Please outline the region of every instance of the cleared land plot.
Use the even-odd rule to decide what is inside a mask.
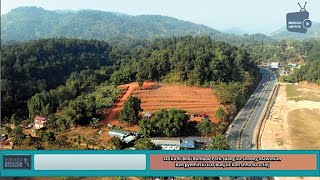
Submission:
[[[141,88],[137,83],[132,83],[119,86],[117,88],[126,89],[125,93],[119,99],[110,110],[107,111],[104,119],[101,123],[106,123],[114,125],[121,127],[126,130],[136,131],[140,128],[137,125],[133,126],[129,126],[118,119],[118,116],[124,104],[129,96],[133,95],[140,98],[142,103],[141,105],[145,112],[149,112],[153,113],[161,109],[166,108],[172,108],[181,109],[186,111],[190,114],[207,114],[213,122],[219,122],[214,116],[216,111],[220,104],[218,100],[214,95],[213,90],[209,88],[192,87],[181,85],[161,84],[153,82],[144,82]],[[203,118],[201,117],[190,118],[193,120],[199,121]]]
[[[292,148],[295,149],[319,149],[320,147],[320,113],[319,109],[298,109],[292,111],[288,114],[290,133],[290,135],[292,139]]]
[[[172,85],[160,84],[149,82],[150,83],[145,83],[143,87],[139,90],[134,91],[134,95],[140,98],[142,102],[142,107],[146,113],[146,111],[153,113],[158,110],[164,108],[172,108],[181,109],[186,111],[190,114],[207,114],[213,122],[219,122],[214,116],[216,111],[220,104],[218,100],[214,95],[213,90],[209,88],[192,87],[181,85]],[[193,120],[199,121],[202,119],[201,117],[191,118]]]
[[[311,87],[313,86],[309,86],[304,83],[297,85],[287,85],[287,96],[288,100],[300,101],[303,100],[311,101],[320,102],[320,91],[314,88]]]
[[[78,138],[78,136],[80,136],[84,139],[85,139],[84,141],[89,143],[90,144],[89,147],[92,148],[98,148],[99,145],[107,146],[107,143],[110,138],[108,135],[109,129],[107,128],[94,129],[90,127],[78,127],[61,134],[62,135],[68,137],[69,141],[71,139]],[[99,132],[100,130],[100,134]]]
[[[298,85],[280,86],[279,92],[268,119],[266,122],[262,137],[262,149],[320,149],[320,129],[319,131],[320,123],[320,103],[314,97],[320,96],[320,86],[313,84],[302,83]],[[299,96],[300,99],[291,100],[293,96]],[[310,94],[306,93],[310,91]],[[301,100],[303,99],[309,99],[307,100]]]

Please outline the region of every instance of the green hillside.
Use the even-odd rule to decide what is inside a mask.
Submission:
[[[188,35],[215,35],[221,33],[218,31],[202,25],[200,25],[185,21],[180,20],[170,17],[154,15],[148,15],[132,16],[116,13],[107,12],[92,10],[70,11],[49,11],[41,8],[31,7],[19,7],[6,14],[1,16],[1,39],[6,41],[11,40],[27,40],[54,37],[64,37],[86,39],[110,40],[119,37],[127,37],[137,39],[153,39],[159,37],[166,37]]]

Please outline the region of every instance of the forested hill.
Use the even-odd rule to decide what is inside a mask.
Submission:
[[[250,44],[258,44],[262,42],[273,42],[273,39],[262,34],[256,34],[239,36],[231,34],[222,33],[216,30],[203,25],[196,24],[191,22],[179,20],[171,17],[155,15],[149,15],[131,16],[118,13],[93,10],[67,11],[51,11],[40,8],[32,7],[19,7],[2,16],[1,14],[1,40],[2,44],[6,44],[11,41],[22,41],[39,39],[44,38],[55,38],[64,37],[69,38],[107,40],[113,44],[126,44],[139,41],[146,41],[153,40],[157,38],[166,38],[176,36],[176,37],[188,35],[195,36],[209,36],[217,40],[226,42],[233,45]]]
[[[54,88],[64,83],[70,75],[72,73],[87,69],[97,69],[103,66],[109,66],[113,64],[109,59],[109,53],[111,52],[111,48],[108,43],[93,40],[57,39],[49,39],[45,40],[32,41],[10,45],[1,49],[1,100],[2,106],[1,111],[2,115],[7,115],[13,112],[17,114],[24,114],[26,110],[26,100],[37,93]]]
[[[153,39],[159,37],[165,37],[189,35],[212,35],[219,34],[220,32],[205,26],[196,24],[189,22],[180,20],[170,17],[154,15],[148,15],[132,16],[93,10],[69,11],[49,11],[41,8],[33,7],[21,7],[12,10],[8,13],[4,15],[1,15],[1,39],[7,41],[14,40],[18,41],[52,37],[62,37],[88,39],[111,40],[120,37],[125,37],[137,39]]]
[[[134,48],[123,46],[113,46],[104,41],[69,39],[62,38],[58,39],[43,39],[13,44],[1,48],[1,71],[2,75],[1,86],[1,100],[2,106],[1,111],[2,117],[11,117],[15,114],[23,118],[27,117],[29,107],[29,118],[36,114],[47,115],[54,113],[56,109],[66,107],[74,99],[86,98],[81,95],[90,93],[100,98],[95,91],[102,92],[104,87],[98,88],[101,84],[112,85],[144,80],[185,83],[190,85],[213,86],[223,83],[222,92],[228,92],[224,87],[233,92],[228,94],[233,96],[224,102],[233,103],[237,97],[242,97],[237,101],[238,105],[248,93],[259,73],[258,69],[251,59],[246,49],[229,45],[225,43],[213,41],[210,37],[199,37],[185,36],[177,38],[159,39],[142,46]],[[114,97],[115,91],[110,90],[110,96]]]

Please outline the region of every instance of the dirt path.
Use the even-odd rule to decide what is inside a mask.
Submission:
[[[286,120],[286,106],[285,108],[286,102],[286,95],[285,86],[280,86],[279,93],[278,91],[278,95],[276,98],[275,103],[271,110],[269,119],[266,122],[262,137],[261,144],[261,148],[264,149],[291,149],[290,146],[291,145],[290,138],[286,138],[284,137],[289,137],[288,131],[285,130],[288,129]],[[284,139],[286,139],[286,144],[283,143]]]
[[[134,82],[132,83],[118,86],[118,88],[123,89],[127,89],[126,91],[120,99],[115,103],[113,108],[106,114],[104,120],[100,122],[105,123],[106,123],[114,125],[120,125],[121,123],[117,120],[118,118],[118,116],[121,110],[123,105],[126,101],[133,93],[138,87],[138,84]]]

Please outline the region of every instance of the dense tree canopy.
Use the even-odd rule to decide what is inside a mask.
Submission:
[[[187,126],[189,118],[185,111],[181,110],[173,109],[165,110],[167,109],[161,109],[154,114],[156,115],[150,119],[152,120],[148,120],[144,119],[139,122],[140,129],[143,134],[148,137],[175,137],[183,135],[183,131]]]
[[[100,108],[109,108],[119,93],[111,84],[115,85],[135,81],[143,82],[145,80],[185,83],[191,85],[218,87],[222,84],[231,85],[230,89],[236,96],[224,102],[236,103],[240,96],[246,98],[250,88],[254,86],[254,82],[259,76],[258,68],[251,59],[245,48],[232,46],[225,43],[215,41],[208,37],[198,37],[186,36],[177,38],[159,39],[149,43],[145,43],[138,46],[110,45],[104,41],[68,39],[48,39],[8,45],[1,49],[2,57],[2,78],[1,82],[2,90],[2,115],[9,117],[16,113],[18,119],[29,117],[30,121],[37,115],[51,115],[50,127],[56,130],[64,130],[75,125],[90,124]],[[179,128],[176,132],[160,132],[164,135],[174,136],[180,133]],[[122,113],[122,119],[131,119],[136,122],[137,118],[129,117]],[[220,93],[222,100],[228,96]],[[226,92],[227,88],[223,87],[220,92]],[[152,134],[152,130],[144,129]]]
[[[141,105],[141,101],[139,98],[132,96],[130,96],[126,102],[124,104],[123,108],[120,113],[119,118],[121,120],[130,123],[128,124],[133,124],[138,122],[139,118],[139,113],[143,111],[143,110],[140,105]]]
[[[158,150],[162,148],[155,145],[155,144],[150,141],[150,139],[146,138],[142,138],[138,139],[136,142],[135,140],[134,147],[137,150]]]
[[[209,150],[227,150],[231,147],[229,147],[229,143],[226,137],[224,136],[226,135],[217,135],[212,137],[210,143],[207,144],[206,149]]]
[[[320,41],[316,39],[308,39],[301,41],[294,40],[290,39],[284,39],[284,40],[272,42],[273,43],[260,43],[253,45],[250,44],[246,45],[251,58],[255,61],[259,63],[272,62],[281,62],[279,63],[295,62],[312,61],[319,59],[320,51]]]
[[[192,85],[208,85],[213,82],[231,82],[233,81],[242,82],[246,81],[247,76],[258,76],[258,70],[255,64],[250,60],[249,55],[244,49],[239,48],[223,43],[214,41],[208,37],[198,37],[194,38],[190,36],[185,36],[187,37],[164,39],[160,39],[154,42],[149,45],[138,48],[133,51],[133,62],[124,66],[131,66],[133,71],[139,79],[158,80],[162,80],[166,82],[185,82]]]
[[[307,81],[313,83],[320,84],[320,61],[319,61],[313,61],[309,62],[305,65],[301,66],[301,68],[294,71],[294,73],[288,76],[284,77],[284,81],[285,80],[292,83],[294,82],[305,81]],[[320,58],[318,59],[320,60]]]
[[[212,121],[211,120],[207,118],[203,118],[201,122],[196,126],[199,131],[200,132],[202,136],[209,136],[218,131],[218,127],[217,124],[212,123]]]
[[[4,117],[14,113],[21,115],[26,114],[26,101],[32,96],[41,91],[52,89],[65,82],[71,73],[86,69],[97,69],[102,66],[106,66],[112,64],[109,60],[109,55],[111,48],[108,43],[91,40],[91,41],[71,39],[46,39],[48,40],[29,41],[24,43],[14,44],[1,48],[1,75],[2,107],[1,111]]]
[[[25,138],[25,134],[23,132],[22,128],[19,126],[15,126],[17,127],[13,128],[12,132],[11,132],[14,137],[14,143],[16,144],[20,144],[23,140]]]

